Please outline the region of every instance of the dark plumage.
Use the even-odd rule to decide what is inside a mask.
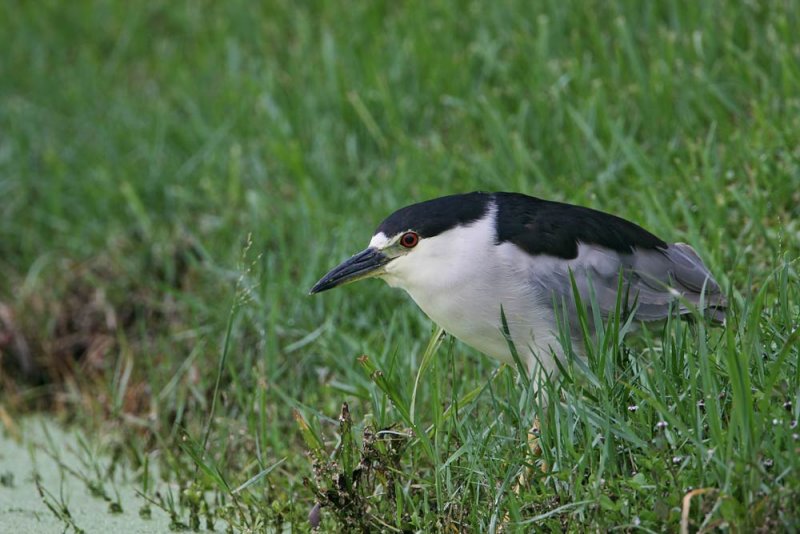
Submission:
[[[499,242],[511,242],[532,255],[545,254],[565,259],[575,259],[578,254],[578,243],[602,246],[621,253],[630,253],[634,249],[666,249],[667,243],[639,226],[622,218],[589,208],[545,200],[517,193],[494,193],[493,197],[498,205],[498,225],[497,230]]]
[[[481,192],[470,193],[446,196],[410,205],[395,211],[380,224],[375,233],[381,232],[388,236],[392,236],[404,231],[413,229],[422,238],[433,237],[458,225],[466,225],[483,217],[488,209],[488,201],[491,195]]]
[[[573,259],[578,255],[578,242],[606,247],[617,252],[628,253],[635,249],[664,249],[667,245],[664,241],[635,224],[619,217],[588,208],[557,202],[549,201],[518,193],[497,193],[473,192],[442,197],[418,203],[399,209],[384,220],[376,231],[390,236],[412,229],[424,238],[435,236],[456,226],[469,224],[483,217],[494,203],[498,207],[497,234],[498,243],[511,242],[532,255],[546,254],[564,259]]]

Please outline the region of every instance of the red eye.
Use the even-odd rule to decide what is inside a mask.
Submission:
[[[419,241],[419,237],[417,233],[409,231],[403,234],[400,239],[400,243],[403,247],[408,248],[412,248],[416,246]]]

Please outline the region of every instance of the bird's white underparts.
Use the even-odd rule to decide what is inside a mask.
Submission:
[[[493,358],[513,365],[512,353],[501,323],[501,309],[516,351],[532,377],[541,371],[549,375],[557,370],[555,360],[564,356],[561,331],[570,333],[573,350],[582,351],[584,336],[578,320],[578,305],[596,307],[586,314],[590,318],[597,309],[604,319],[615,312],[621,302],[623,312],[637,322],[658,321],[672,314],[704,313],[712,322],[724,323],[727,302],[719,286],[694,249],[684,243],[668,243],[630,221],[589,208],[548,201],[516,193],[490,193],[476,192],[438,198],[404,207],[390,215],[378,226],[367,248],[331,270],[311,290],[312,294],[365,278],[380,277],[391,286],[404,289],[428,317],[453,336]]]

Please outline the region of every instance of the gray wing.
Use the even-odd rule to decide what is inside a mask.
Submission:
[[[561,260],[551,257],[537,261],[533,269],[534,283],[539,286],[541,295],[567,303],[572,315],[576,311],[570,279],[571,271],[583,304],[588,307],[593,300],[604,316],[613,313],[617,306],[621,272],[623,293],[620,297],[623,308],[634,314],[634,318],[641,321],[654,321],[666,318],[670,313],[687,314],[700,307],[713,322],[724,323],[727,302],[719,286],[692,247],[683,243],[673,243],[662,249],[634,250],[630,253],[620,253],[604,247],[580,244],[578,257],[571,260]]]

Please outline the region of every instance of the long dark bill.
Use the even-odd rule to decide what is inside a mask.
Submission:
[[[311,288],[310,294],[315,294],[341,285],[359,280],[377,274],[376,271],[390,261],[390,258],[374,248],[370,247],[356,254],[333,269],[329,272]]]

